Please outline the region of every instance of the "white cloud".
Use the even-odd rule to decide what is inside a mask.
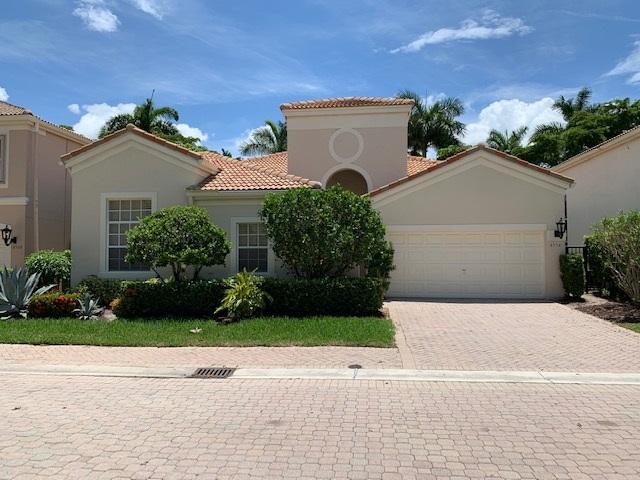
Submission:
[[[205,133],[197,127],[193,127],[185,123],[177,123],[176,127],[180,133],[184,136],[189,137],[195,137],[200,139],[201,143],[205,143],[209,139],[209,135]]]
[[[468,19],[463,21],[459,28],[443,28],[425,33],[406,45],[391,50],[391,53],[408,53],[420,51],[427,45],[431,45],[463,40],[481,40],[506,37],[518,34],[523,35],[533,31],[532,27],[526,25],[522,19],[510,17],[502,17],[497,13],[487,9],[480,20]]]
[[[135,7],[144,12],[151,15],[157,19],[161,20],[166,12],[167,6],[165,2],[161,0],[132,0]]]
[[[564,123],[562,115],[552,108],[554,100],[548,96],[537,101],[527,102],[517,99],[501,100],[493,102],[481,110],[476,121],[467,124],[467,129],[463,142],[473,145],[485,142],[491,130],[495,129],[501,131],[511,131],[525,125],[529,129],[526,141],[538,125],[554,122]]]
[[[5,88],[1,87],[0,88],[0,101],[7,101],[9,98],[9,96]]]
[[[79,104],[75,103],[67,106],[68,110],[72,113],[78,115],[81,113],[81,109]]]
[[[77,7],[73,12],[74,15],[82,19],[86,27],[90,30],[101,32],[113,32],[117,31],[120,22],[117,16],[108,8],[104,4],[102,0],[80,0]]]
[[[122,103],[112,106],[105,103],[99,103],[101,104],[81,105],[79,113],[85,112],[81,117],[78,122],[73,125],[74,131],[90,138],[97,138],[101,128],[107,120],[116,115],[127,113],[132,113],[136,105],[133,103]]]
[[[640,40],[636,40],[634,43],[634,47],[631,53],[626,58],[622,60],[611,70],[606,74],[607,76],[618,75],[631,75],[626,81],[631,84],[636,84],[640,83]]]

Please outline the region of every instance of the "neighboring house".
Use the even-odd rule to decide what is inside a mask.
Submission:
[[[556,166],[551,170],[573,178],[577,183],[567,193],[568,225],[568,240],[570,246],[583,246],[584,236],[590,233],[593,225],[604,217],[613,216],[620,212],[640,208],[640,127],[636,127],[596,146]]]
[[[539,298],[563,295],[557,258],[564,252],[564,242],[552,234],[564,213],[564,193],[573,180],[481,145],[442,162],[407,155],[407,129],[411,100],[354,97],[282,104],[281,109],[287,121],[289,151],[240,161],[209,152],[195,154],[131,126],[62,157],[72,176],[73,195],[72,218],[73,283],[91,274],[115,278],[144,278],[153,274],[142,267],[125,263],[126,231],[141,217],[158,208],[180,204],[195,204],[207,210],[213,221],[227,231],[233,247],[225,265],[207,270],[209,276],[225,276],[245,268],[269,275],[286,275],[286,271],[272,252],[258,215],[265,194],[292,188],[315,188],[339,184],[361,194],[368,194],[383,217],[396,252],[389,294],[394,296]]]
[[[28,253],[41,249],[68,249],[70,245],[71,203],[70,175],[60,163],[60,156],[91,142],[89,139],[39,118],[25,108],[0,101],[0,229],[10,225],[15,243],[6,244],[0,239],[0,265],[22,266]]]

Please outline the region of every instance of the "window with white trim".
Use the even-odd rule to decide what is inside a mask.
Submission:
[[[127,251],[127,231],[138,223],[140,219],[150,215],[152,210],[152,200],[148,198],[141,198],[121,199],[107,199],[107,270],[120,272],[131,271],[145,271],[149,270],[148,266],[141,264],[125,262],[125,258]]]
[[[268,273],[268,241],[264,224],[259,222],[252,222],[248,223],[237,223],[237,268],[239,272],[245,269],[248,271],[255,271],[258,273]]]
[[[0,184],[6,184],[6,159],[7,155],[6,148],[6,136],[0,134]]]

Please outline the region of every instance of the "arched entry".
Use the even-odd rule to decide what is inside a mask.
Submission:
[[[359,195],[362,195],[368,192],[368,185],[366,180],[363,175],[356,171],[351,169],[343,169],[332,174],[326,181],[326,187],[329,187],[339,185],[345,189],[353,192]]]

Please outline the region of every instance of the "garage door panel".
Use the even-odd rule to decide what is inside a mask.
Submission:
[[[452,232],[391,232],[388,237],[394,243],[396,268],[392,273],[390,295],[400,296],[433,297],[538,298],[544,296],[544,232],[520,231],[461,231]]]

